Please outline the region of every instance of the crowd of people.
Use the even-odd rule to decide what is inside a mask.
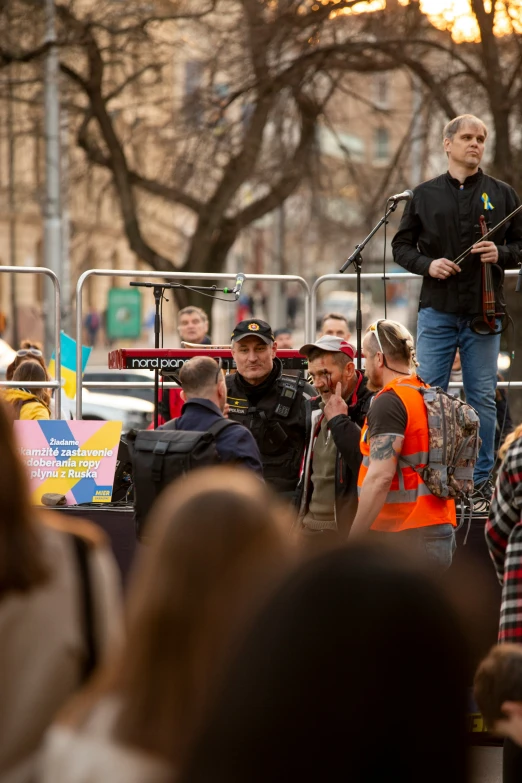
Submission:
[[[339,779],[376,783],[386,780],[463,783],[469,780],[466,710],[475,667],[462,604],[448,587],[456,541],[456,499],[433,491],[425,470],[441,463],[443,448],[435,449],[425,399],[431,383],[447,387],[456,350],[460,350],[466,399],[479,411],[481,444],[459,467],[458,480],[471,485],[471,505],[479,498],[489,510],[485,539],[503,592],[498,642],[475,672],[474,694],[491,731],[506,737],[506,780],[520,780],[522,717],[522,425],[515,428],[500,450],[502,462],[493,494],[494,432],[490,415],[496,391],[491,376],[498,334],[478,335],[466,327],[479,295],[476,266],[451,262],[472,240],[477,198],[485,211],[492,202],[501,219],[519,197],[478,169],[488,131],[479,119],[466,115],[447,124],[444,137],[449,173],[416,189],[393,242],[397,262],[424,276],[419,318],[419,346],[404,326],[387,318],[374,321],[364,333],[365,373],[356,369],[349,322],[339,313],[325,315],[316,341],[293,347],[290,330],[273,331],[267,322],[250,316],[235,325],[230,340],[236,372],[225,375],[216,360],[202,354],[185,362],[179,374],[180,392],[164,395],[158,441],[191,432],[211,433],[218,465],[196,469],[163,486],[147,515],[147,544],[142,546],[125,596],[108,542],[99,528],[29,504],[28,480],[15,446],[12,419],[50,419],[52,404],[44,384],[49,378],[40,346],[27,341],[18,351],[5,377],[20,384],[4,391],[0,407],[0,440],[4,465],[0,477],[0,776],[2,783],[168,783],[207,783]],[[481,262],[509,265],[522,241],[522,223],[513,221],[498,239],[476,243]],[[204,312],[191,306],[178,314],[182,340],[208,346],[208,321]],[[287,373],[277,349],[295,347],[308,361],[308,376]],[[461,230],[433,231],[433,205]],[[475,367],[481,338],[488,349]]]
[[[463,780],[465,765],[466,646],[454,608],[428,576],[404,555],[365,542],[312,557],[292,530],[292,508],[250,469],[221,466],[196,471],[165,489],[150,514],[151,544],[142,550],[127,593],[124,616],[116,569],[102,533],[89,523],[66,523],[53,512],[29,507],[27,479],[16,452],[10,418],[0,406],[0,435],[6,466],[0,481],[0,634],[2,641],[0,732],[0,778],[7,783],[96,781],[259,780],[317,779],[322,773],[354,775],[353,779],[377,781],[394,770],[413,783],[428,758],[432,760],[422,780]],[[376,720],[384,702],[393,710],[393,720]],[[417,716],[427,702],[430,706],[422,726]]]
[[[400,324],[382,319],[369,326],[364,337],[365,375],[355,368],[353,345],[327,333],[298,349],[308,358],[310,383],[284,373],[273,332],[266,322],[251,319],[237,324],[230,338],[238,372],[225,376],[215,359],[202,355],[185,362],[180,373],[182,412],[160,430],[207,431],[226,416],[239,425],[225,427],[215,439],[221,465],[193,472],[165,488],[149,513],[148,535],[125,598],[125,615],[116,567],[103,534],[89,523],[67,523],[55,513],[29,507],[26,476],[15,452],[7,401],[0,409],[0,438],[10,468],[0,481],[2,544],[0,551],[0,636],[3,642],[0,778],[8,782],[260,780],[316,779],[320,775],[351,774],[354,780],[378,781],[395,769],[403,780],[449,780],[467,780],[466,705],[472,674],[460,610],[437,584],[434,574],[449,569],[455,545],[455,503],[422,492],[423,480],[400,457],[427,451],[428,422],[420,394],[413,336]],[[488,534],[499,577],[505,586],[505,560],[516,557],[521,504],[520,488],[522,427],[511,436],[491,510]],[[493,729],[517,741],[521,711],[518,689],[488,684],[488,679],[503,675],[507,652],[493,653],[477,672],[476,695]],[[45,370],[32,349],[15,359],[12,378],[25,366]],[[501,641],[516,641],[522,622],[518,615],[501,626]],[[487,701],[492,690],[502,698],[495,714]],[[376,719],[385,703],[393,713],[393,721]],[[398,503],[402,483],[410,493]]]
[[[407,457],[429,452],[427,415],[418,388],[427,386],[417,376],[413,337],[400,323],[382,319],[369,327],[363,343],[367,373],[355,369],[355,348],[342,337],[325,334],[298,349],[300,354],[307,357],[309,383],[299,376],[287,375],[277,354],[278,343],[269,324],[257,318],[239,322],[231,334],[231,352],[238,370],[224,378],[214,360],[203,355],[187,361],[180,372],[182,414],[159,429],[209,431],[223,416],[244,426],[221,431],[216,439],[220,460],[252,469],[298,510],[294,527],[311,548],[319,548],[369,533],[374,539],[395,540],[422,553],[431,564],[446,569],[450,566],[455,545],[456,516],[454,499],[433,497],[426,489],[414,466],[406,464]],[[323,325],[335,319],[330,314]]]

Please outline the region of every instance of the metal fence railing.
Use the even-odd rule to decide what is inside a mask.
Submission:
[[[76,291],[77,366],[76,418],[81,418],[82,412],[82,386],[93,388],[136,388],[138,385],[133,382],[119,382],[115,383],[95,382],[83,383],[81,373],[81,357],[82,351],[81,340],[83,320],[82,294],[85,283],[92,276],[120,277],[145,279],[153,281],[176,280],[186,282],[200,280],[214,281],[235,280],[238,274],[233,273],[194,273],[188,274],[184,272],[158,272],[127,270],[91,269],[83,273],[78,280]],[[305,335],[307,340],[313,337],[310,320],[310,287],[303,277],[291,275],[249,274],[245,276],[245,282],[254,281],[293,282],[299,284],[304,292]],[[154,382],[139,384],[140,388],[154,388]],[[168,386],[173,384],[164,384]]]
[[[0,266],[0,273],[19,274],[39,274],[49,277],[54,287],[54,308],[55,312],[54,316],[55,334],[55,380],[46,382],[46,388],[61,389],[61,350],[60,343],[61,321],[60,286],[58,278],[54,272],[48,268],[42,267],[4,266]],[[61,395],[58,393],[55,400],[55,417],[60,419],[61,413]],[[1,381],[0,386],[8,387],[19,386],[19,383],[10,381]],[[41,383],[35,382],[23,384],[29,388],[41,388]]]
[[[334,280],[341,281],[352,284],[344,289],[347,290],[355,290],[357,277],[356,273],[342,274],[337,273],[324,275],[316,279],[311,288],[310,305],[310,315],[309,320],[311,324],[311,329],[315,332],[317,318],[318,300],[318,289],[326,282]],[[387,277],[390,283],[399,280],[412,280],[421,281],[420,276],[407,272],[394,272]],[[361,280],[378,280],[383,281],[383,273],[360,273]],[[499,387],[522,388],[522,381],[516,381],[512,380],[497,383]],[[508,277],[513,277],[518,276],[518,270],[507,270],[504,274]],[[458,388],[461,384],[452,382],[449,386]]]

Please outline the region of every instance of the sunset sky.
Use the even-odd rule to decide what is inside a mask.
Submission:
[[[450,30],[455,41],[459,42],[470,41],[476,41],[480,39],[477,23],[471,11],[471,6],[469,0],[420,0],[420,8],[426,14],[433,25],[439,29]],[[507,3],[498,0],[495,4],[495,21],[494,25],[495,33],[500,36],[509,34],[513,32],[522,33],[522,0],[511,0]],[[374,0],[370,4],[362,3],[352,9],[346,9],[336,13],[349,14],[353,12],[366,12],[370,10],[383,10],[386,0]],[[491,11],[491,1],[485,5],[487,11]],[[399,0],[403,5],[407,5],[410,0]],[[335,10],[332,15],[336,15]]]

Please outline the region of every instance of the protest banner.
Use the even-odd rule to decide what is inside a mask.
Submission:
[[[27,467],[30,484],[32,503],[41,504],[43,495],[49,493],[65,495],[67,506],[82,503],[102,503],[111,501],[115,470],[122,425],[117,421],[41,420],[37,421],[16,421],[14,425],[19,454]]]

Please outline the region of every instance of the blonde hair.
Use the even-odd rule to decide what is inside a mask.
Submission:
[[[369,347],[371,351],[370,355],[373,356],[380,350],[379,341],[380,340],[384,354],[392,360],[407,364],[413,370],[419,364],[416,358],[413,335],[401,324],[387,319],[383,319],[376,322],[366,329],[366,333],[371,335],[371,339]],[[378,328],[378,339],[375,333]]]
[[[514,431],[507,436],[499,450],[498,455],[499,459],[503,459],[512,443],[519,438],[522,438],[522,423],[516,427]]]

